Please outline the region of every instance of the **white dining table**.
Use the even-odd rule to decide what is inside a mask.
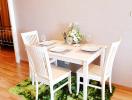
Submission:
[[[48,53],[49,51],[49,56],[52,58],[63,61],[73,63],[78,64],[83,66],[83,76],[84,74],[83,79],[84,77],[83,86],[83,100],[87,100],[87,91],[88,75],[88,68],[90,67],[88,67],[90,63],[92,63],[97,57],[101,56],[100,63],[101,64],[103,64],[104,54],[105,50],[103,46],[100,46],[102,47],[98,50],[94,52],[89,52],[81,50],[81,47],[85,44],[79,44],[79,46],[70,45],[66,44],[62,41],[56,41],[56,43],[49,48]],[[54,47],[58,47],[56,46],[64,46],[62,47],[67,48],[67,50],[63,52],[52,52],[50,49]]]

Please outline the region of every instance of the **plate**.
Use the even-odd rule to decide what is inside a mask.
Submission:
[[[53,52],[62,52],[68,50],[62,46],[57,46],[55,47],[54,47],[50,49],[49,50]]]
[[[100,47],[96,45],[85,45],[81,47],[81,50],[86,51],[92,51],[90,52],[96,51],[100,49]]]
[[[55,41],[43,41],[45,42],[40,42],[39,45],[42,45],[47,46],[51,45],[55,43]]]

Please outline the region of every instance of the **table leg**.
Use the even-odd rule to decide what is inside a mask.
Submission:
[[[87,90],[88,76],[88,63],[86,62],[84,62],[83,67],[83,100],[87,100]]]

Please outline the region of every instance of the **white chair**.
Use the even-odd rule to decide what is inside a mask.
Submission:
[[[38,100],[38,91],[39,85],[38,87],[38,82],[42,82],[39,84],[45,84],[50,86],[51,100],[54,100],[54,93],[63,87],[68,84],[70,94],[71,92],[71,71],[68,69],[63,68],[50,63],[49,58],[48,51],[47,53],[47,48],[43,47],[31,46],[26,46],[26,48],[30,58],[31,58],[31,62],[33,66],[34,74],[35,72],[36,88],[36,100]],[[68,81],[63,84],[56,89],[53,88],[53,86],[64,79],[65,79],[68,78]]]
[[[111,82],[112,70],[113,64],[117,50],[119,45],[121,41],[122,40],[115,42],[113,42],[109,50],[108,54],[106,54],[106,56],[104,58],[104,62],[103,66],[101,66],[93,64],[89,65],[88,76],[88,86],[100,89],[102,89],[102,100],[105,100],[105,83],[108,78],[109,80],[109,86],[111,94],[112,92],[112,87]],[[81,81],[80,83],[80,78],[83,77],[83,68],[81,67],[77,72],[77,94],[78,96],[80,85],[81,84],[83,83]],[[101,87],[90,84],[89,85],[89,80],[95,80],[100,82],[101,83]]]
[[[39,44],[39,39],[38,32],[36,31],[31,31],[29,32],[21,33],[22,39],[24,43],[25,47],[27,45],[35,45]],[[30,62],[30,57],[28,55],[30,54],[27,53],[28,58],[29,62],[29,76],[32,80],[32,85],[34,85],[34,79],[35,81],[34,77],[34,74],[32,70],[32,66]],[[57,60],[55,59],[50,59],[50,62],[53,63],[53,61],[56,65],[57,64]]]

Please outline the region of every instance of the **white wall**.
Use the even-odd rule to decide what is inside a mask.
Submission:
[[[111,42],[115,40],[121,36],[123,40],[121,44],[120,49],[117,55],[116,60],[113,71],[113,82],[120,84],[125,86],[132,87],[132,77],[131,79],[132,73],[131,74],[132,66],[132,61],[131,63],[132,55],[132,44],[131,46],[132,41],[131,36],[132,38],[132,15],[130,18],[130,11],[132,11],[132,0],[14,0],[16,12],[17,21],[17,25],[19,33],[32,30],[38,30],[40,34],[39,35],[45,34],[48,40],[49,39],[62,39],[62,33],[65,28],[66,25],[71,22],[78,22],[80,25],[81,31],[86,34],[91,33],[93,37],[93,38],[96,42],[106,44]],[[22,42],[20,38],[20,34],[18,34],[19,38],[19,45],[21,49],[21,59],[26,59],[26,54],[25,56],[24,48]]]

